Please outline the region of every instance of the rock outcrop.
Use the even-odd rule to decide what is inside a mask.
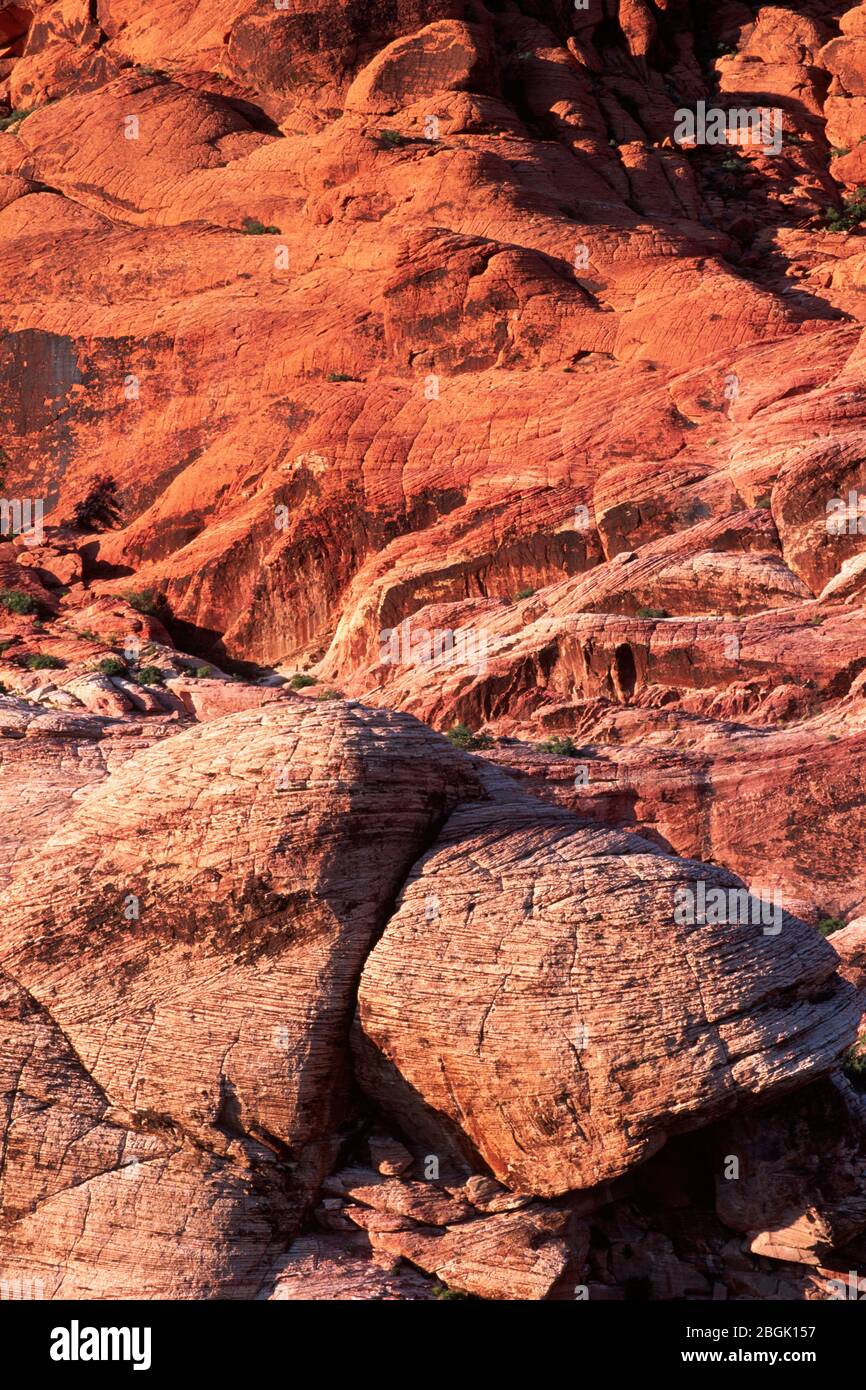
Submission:
[[[0,805],[0,1289],[38,1288],[45,1297],[297,1299],[826,1298],[839,1271],[866,1269],[864,1154],[866,603],[866,4],[590,0],[581,8],[540,0],[309,0],[283,7],[253,0],[0,1]],[[726,131],[714,145],[703,119],[721,109]]]
[[[813,929],[753,899],[741,922],[726,912],[715,925],[695,905],[715,891],[726,900],[743,885],[726,873],[666,856],[638,839],[585,827],[571,814],[501,791],[495,802],[461,807],[413,874],[361,978],[357,1035],[361,1083],[405,1130],[426,1136],[436,1152],[448,1143],[485,1164],[497,1179],[516,1191],[548,1196],[595,1186],[618,1176],[660,1148],[669,1133],[706,1123],[727,1108],[792,1087],[798,1077],[830,1069],[855,1030],[860,1010],[851,988],[834,983],[838,957]]]
[[[152,1132],[160,1139],[160,1151],[182,1170],[205,1152],[239,1195],[245,1190],[231,1159],[276,1190],[278,1220],[258,1227],[259,1255],[263,1262],[277,1233],[290,1233],[333,1160],[348,1105],[348,1029],[363,958],[403,877],[454,801],[474,787],[469,761],[411,719],[340,705],[291,702],[280,709],[246,711],[177,734],[130,758],[65,817],[5,896],[1,967],[49,1017],[62,1044],[113,1121],[109,1136],[117,1149],[97,1175],[111,1180],[104,1210],[97,1192],[88,1202],[89,1171],[75,1165],[75,1147],[59,1124],[47,1166],[71,1152],[72,1176],[54,1175],[61,1192],[83,1216],[87,1241],[74,1240],[77,1262],[62,1275],[64,1293],[92,1294],[108,1276],[96,1257],[110,1224],[119,1157]],[[137,1296],[184,1296],[186,1259],[165,1260],[159,1198],[153,1214],[135,1208],[135,1190],[123,1186],[134,1249],[125,1284]],[[250,1291],[223,1251],[244,1208],[227,1195],[214,1214],[205,1202],[205,1219],[228,1224],[212,1260],[200,1250],[200,1288]],[[20,1212],[21,1186],[8,1174],[8,1208],[15,1236],[2,1255],[15,1266],[19,1238],[28,1260],[37,1255],[33,1233],[56,1219],[39,1194]],[[12,1117],[21,1108],[24,1131],[34,1100],[29,1078],[10,1063]],[[60,1119],[89,1130],[84,1110],[57,1097]],[[267,1261],[259,1271],[256,1291],[267,1281]],[[78,1229],[70,1213],[64,1229]]]

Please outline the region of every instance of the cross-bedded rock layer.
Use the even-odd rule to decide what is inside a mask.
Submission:
[[[866,164],[866,5],[831,0],[693,6],[682,0],[590,0],[584,9],[545,0],[305,0],[301,3],[31,0],[0,6],[0,492],[0,757],[5,815],[0,837],[0,1282],[81,1297],[432,1298],[443,1284],[480,1297],[827,1297],[833,1278],[866,1260],[862,1112],[850,1046],[862,1024],[864,607]],[[781,111],[778,148],[677,142],[681,113],[698,106]],[[779,897],[779,923],[678,921],[677,894],[698,887]],[[25,499],[44,504],[44,534],[20,534]],[[458,752],[434,732],[460,723]]]

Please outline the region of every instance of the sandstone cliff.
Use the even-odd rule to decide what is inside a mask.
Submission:
[[[838,1271],[866,1270],[866,1102],[863,1095],[866,502],[866,5],[833,0],[698,5],[682,0],[333,0],[190,0],[0,0],[0,531],[0,1285],[60,1298],[427,1299],[453,1292],[489,1298],[826,1298]],[[677,137],[682,112],[757,111],[759,138],[716,145]]]

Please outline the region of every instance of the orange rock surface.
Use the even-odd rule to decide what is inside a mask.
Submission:
[[[610,1298],[824,1298],[837,1271],[866,1270],[864,1007],[866,664],[866,3],[594,0],[579,8],[535,0],[214,1],[0,0],[0,760],[4,814],[0,836],[0,1282],[31,1281],[53,1298],[428,1299],[447,1289],[489,1299]],[[772,919],[681,918],[682,894],[774,905]]]

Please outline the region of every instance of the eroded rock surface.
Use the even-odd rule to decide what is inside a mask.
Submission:
[[[863,1016],[866,406],[866,5],[827,0],[781,5],[590,0],[583,10],[539,0],[311,0],[282,9],[252,0],[0,3],[0,491],[0,981],[0,1290],[38,1287],[46,1297],[823,1299],[839,1271],[864,1268]],[[777,144],[676,139],[681,116],[698,104],[781,114]],[[699,886],[778,903],[773,923],[677,920],[676,895]]]
[[[682,924],[677,907],[679,893],[743,886],[723,872],[666,856],[641,840],[588,827],[575,817],[501,790],[495,803],[466,806],[452,816],[437,843],[415,871],[362,975],[356,1036],[362,1083],[404,1128],[482,1159],[498,1179],[519,1191],[552,1196],[610,1180],[659,1149],[670,1132],[707,1123],[714,1115],[831,1067],[855,1029],[860,1010],[852,989],[836,978],[838,957],[813,929],[785,915],[763,925],[759,908],[741,925]]]
[[[134,755],[67,814],[5,897],[2,967],[41,1006],[116,1119],[116,1136],[168,1133],[181,1166],[205,1151],[238,1182],[230,1157],[261,1155],[281,1173],[282,1231],[289,1232],[330,1166],[348,1106],[349,1067],[346,1040],[360,965],[403,877],[456,798],[473,792],[472,764],[414,721],[343,705],[294,702],[277,709],[251,710],[189,729]],[[92,1221],[82,1187],[89,1176],[74,1167],[74,1180],[56,1179],[66,1199],[83,1205],[87,1242],[75,1241],[79,1266],[65,1276],[67,1293],[99,1288],[99,1201],[94,1197]],[[184,1258],[154,1269],[145,1253],[139,1295],[184,1296]],[[202,1251],[201,1281],[232,1288],[233,1273]],[[132,1188],[120,1186],[146,1242],[154,1216],[134,1207]],[[4,1219],[19,1223],[17,1184],[11,1183]],[[228,1226],[243,1216],[235,1201],[226,1201]],[[273,1232],[262,1226],[259,1244],[264,1258]],[[26,1075],[20,1105],[29,1105]],[[20,1241],[40,1223],[33,1216]]]

